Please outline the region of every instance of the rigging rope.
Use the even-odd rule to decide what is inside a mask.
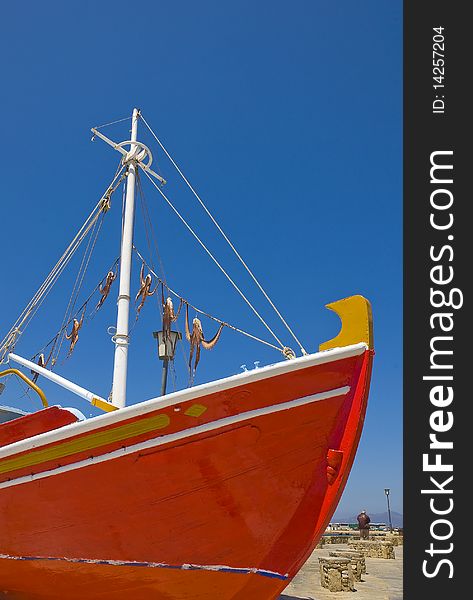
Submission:
[[[284,324],[300,348],[303,355],[306,355],[307,353],[299,340],[278,309],[268,295],[258,280],[221,227],[202,200],[196,191],[185,176],[177,164],[147,122],[143,115],[140,112],[140,117],[162,149],[177,171],[198,201],[206,213],[230,247],[242,264],[266,299]]]
[[[148,248],[151,257],[152,252],[151,249],[150,236],[152,239],[156,255],[158,259],[164,282],[166,283],[166,277],[164,267],[158,247],[157,241],[149,211],[144,192],[141,181],[140,172],[138,169],[137,174],[137,180],[141,202],[142,214],[145,227]],[[162,313],[162,306],[161,311]]]
[[[152,252],[150,238],[151,235],[161,271],[163,284],[167,287],[166,276],[163,263],[159,251],[155,233],[145,197],[139,172],[137,169],[137,181],[139,194],[141,202],[141,206],[147,241],[149,255],[152,269],[154,269],[154,265],[152,259]],[[185,353],[183,345],[181,343],[180,347],[183,360],[190,375],[190,368]],[[156,294],[156,299],[161,316],[163,316],[163,309],[162,302],[158,294]],[[182,338],[182,333],[178,325],[176,323],[175,327]],[[174,389],[176,388],[175,373],[174,374]]]
[[[28,397],[30,401],[32,400],[30,394],[31,388],[28,387],[20,378],[15,376],[13,379],[18,385],[23,393],[20,396],[16,397],[16,402],[21,401],[24,397]],[[12,375],[8,375],[6,380],[10,380],[11,377],[12,379]]]
[[[220,324],[222,324],[231,329],[241,334],[283,353],[284,354],[285,347],[281,348],[267,341],[260,338],[222,320],[207,313],[193,305],[186,300],[179,294],[162,281],[159,277],[148,264],[136,247],[134,245],[134,251],[140,259],[161,284],[173,295],[187,304],[191,308],[197,312]]]
[[[120,165],[111,183],[91,212],[71,242],[46,278],[3,339],[0,345],[0,363],[4,362],[6,356],[14,346],[18,338],[24,331],[29,323],[36,313],[55,284],[76,251],[91,229],[100,215],[108,210],[111,196],[121,181],[126,176],[123,172],[125,167]]]
[[[130,116],[110,122],[106,123],[102,125],[94,127],[94,129],[100,129],[117,123],[129,120],[132,118]]]
[[[184,218],[174,206],[172,203],[155,182],[153,178],[145,171],[144,172],[148,178],[182,222],[202,247],[222,272],[240,295],[272,335],[281,347],[282,350],[285,346],[270,327],[234,281],[207,247]]]
[[[31,359],[32,361],[47,349],[51,344],[55,344],[57,340],[64,332],[72,322],[74,318],[78,316],[88,304],[97,290],[99,289],[101,284],[105,281],[106,277],[105,275],[95,287],[87,298],[82,304],[75,312],[74,314],[71,314],[69,319],[54,336],[54,337],[50,339],[48,343],[39,350]],[[113,272],[119,263],[120,257],[117,257],[114,262],[108,270]],[[95,310],[88,315],[87,314],[86,322],[95,315],[96,310]],[[49,361],[49,356],[45,363],[47,364]]]
[[[92,230],[81,262],[73,288],[62,322],[61,330],[69,316],[68,323],[72,320],[71,316],[74,310],[82,285],[87,270],[104,220],[105,213],[101,212],[101,220],[97,219]],[[53,365],[57,361],[65,338],[61,336],[58,349],[54,358],[53,356]]]

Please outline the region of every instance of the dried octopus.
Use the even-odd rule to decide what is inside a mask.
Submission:
[[[103,304],[108,296],[112,285],[117,276],[117,274],[112,271],[109,271],[105,279],[104,285],[100,284],[99,290],[101,297],[99,301],[96,306],[96,310],[100,309]]]
[[[85,310],[84,308],[80,321],[74,317],[71,332],[70,334],[65,333],[65,338],[70,340],[70,346],[67,357],[71,355],[79,338],[79,331],[82,326],[85,314]]]
[[[152,296],[156,291],[157,285],[153,291],[151,291],[152,277],[149,273],[144,278],[144,264],[142,264],[140,275],[140,287],[138,292],[135,298],[135,303],[141,296],[141,301],[137,309],[137,318],[148,296]]]
[[[186,338],[190,343],[190,347],[189,368],[191,372],[191,379],[195,374],[195,372],[200,359],[201,346],[207,350],[213,349],[219,340],[222,330],[225,324],[221,323],[217,332],[211,340],[205,341],[201,322],[197,317],[193,319],[193,323],[192,332],[190,332],[189,325],[188,306],[186,303],[186,313],[185,328]],[[195,351],[195,360],[193,370],[192,367],[192,361],[194,354]]]
[[[165,342],[170,338],[171,327],[172,323],[176,322],[178,318],[184,301],[180,299],[179,307],[176,313],[174,310],[173,303],[171,298],[169,296],[165,301],[164,296],[164,285],[162,285],[161,293],[161,297],[163,313],[163,338]]]
[[[46,364],[45,358],[43,353],[41,353],[38,358],[37,365],[44,368]],[[32,383],[36,383],[39,377],[39,373],[33,370],[31,370],[32,377],[31,378]]]

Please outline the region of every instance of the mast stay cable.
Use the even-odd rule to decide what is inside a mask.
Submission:
[[[101,129],[111,125],[126,121],[130,120],[130,116],[129,116],[119,119],[103,124],[99,126],[95,126],[95,129]]]
[[[268,295],[260,283],[247,264],[223,230],[181,170],[152,129],[142,114],[139,115],[159,145],[200,204],[206,213],[242,264],[266,299],[284,324],[300,348],[303,355],[306,355],[307,353],[299,340],[278,309]]]
[[[88,304],[100,286],[105,281],[105,277],[103,277],[86,299],[74,313],[70,314],[69,320],[63,324],[61,328],[57,332],[36,354],[32,356],[30,360],[33,361],[51,345],[56,342],[59,337],[67,328],[72,322],[74,318],[78,316]],[[119,264],[120,257],[118,256],[108,270],[109,271],[114,271]],[[94,317],[96,311],[95,310],[88,314],[85,322]]]
[[[169,199],[155,182],[153,178],[145,171],[144,172],[148,178],[185,226],[213,261],[244,300],[267,329],[278,343],[281,347],[279,348],[285,355],[288,351],[284,345],[271,328],[234,281],[196,233],[193,229],[175,207]]]
[[[73,239],[52,269],[1,342],[0,345],[0,364],[4,362],[9,352],[13,349],[18,338],[25,330],[27,326],[38,310],[77,250],[80,245],[96,222],[100,215],[108,210],[111,196],[119,184],[127,175],[124,173],[125,165],[119,166],[111,183],[86,219]]]
[[[168,289],[165,271],[162,259],[159,251],[156,237],[152,221],[150,215],[143,188],[139,171],[137,171],[137,185],[139,193],[142,213],[148,249],[152,270],[155,268],[152,259],[152,251],[150,238],[152,238],[156,255],[158,260],[162,276],[162,284]],[[183,346],[179,343],[184,363],[190,375],[191,369],[186,358]],[[161,316],[163,316],[163,306],[159,294],[156,294],[156,299]],[[176,389],[176,376],[173,372],[173,379],[174,389]],[[175,326],[178,332],[183,337],[177,322]]]
[[[222,324],[231,329],[243,335],[270,347],[278,351],[282,351],[284,353],[285,348],[282,349],[279,347],[248,332],[226,322],[198,308],[190,303],[163,281],[154,271],[149,265],[135,246],[134,251],[147,268],[168,291],[177,298],[184,301],[187,305],[198,313],[220,324]]]
[[[90,261],[96,245],[97,241],[103,222],[105,214],[102,211],[100,220],[96,220],[90,235],[77,275],[69,301],[68,305],[64,314],[61,329],[62,329],[65,323],[72,321],[72,316]],[[55,364],[59,356],[64,340],[64,336],[61,337],[59,341],[59,346],[56,352],[56,356],[52,358],[52,364]],[[51,354],[54,354],[54,348]]]

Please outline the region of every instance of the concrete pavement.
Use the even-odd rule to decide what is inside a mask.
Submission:
[[[403,546],[398,546],[394,548],[396,557],[394,560],[366,558],[367,574],[363,576],[363,581],[355,582],[356,594],[356,600],[402,600],[403,596]],[[329,550],[341,550],[349,548],[347,544],[338,544],[321,549],[316,549],[298,574],[285,590],[284,594],[280,596],[279,600],[339,600],[344,597],[350,598],[350,592],[331,592],[327,589],[320,586],[320,579],[318,557],[328,556]]]

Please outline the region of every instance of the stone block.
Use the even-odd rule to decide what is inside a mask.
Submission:
[[[324,535],[323,538],[326,544],[345,544],[354,539],[357,539],[353,537],[355,536],[349,535]]]
[[[329,557],[339,557],[348,558],[350,562],[352,568],[355,581],[362,581],[362,575],[366,573],[366,562],[365,558],[363,554],[359,552],[347,550],[345,551],[341,550],[329,551]]]
[[[346,557],[355,556],[358,558],[362,558],[363,560],[362,562],[363,566],[363,573],[366,573],[366,562],[364,559],[365,558],[363,553],[353,549],[348,548],[348,549],[333,550],[332,552],[336,552],[346,556]],[[331,552],[329,552],[329,555],[331,555]]]
[[[353,569],[351,565],[350,558],[340,557],[320,557],[319,560],[320,575],[321,585],[333,592],[348,591],[354,591],[354,578]]]
[[[393,542],[388,541],[358,541],[349,543],[349,548],[363,553],[365,557],[376,558],[391,559],[395,558]]]
[[[400,536],[396,534],[387,534],[385,537],[385,541],[389,541],[393,543],[394,546],[402,545],[403,543],[403,536]]]

